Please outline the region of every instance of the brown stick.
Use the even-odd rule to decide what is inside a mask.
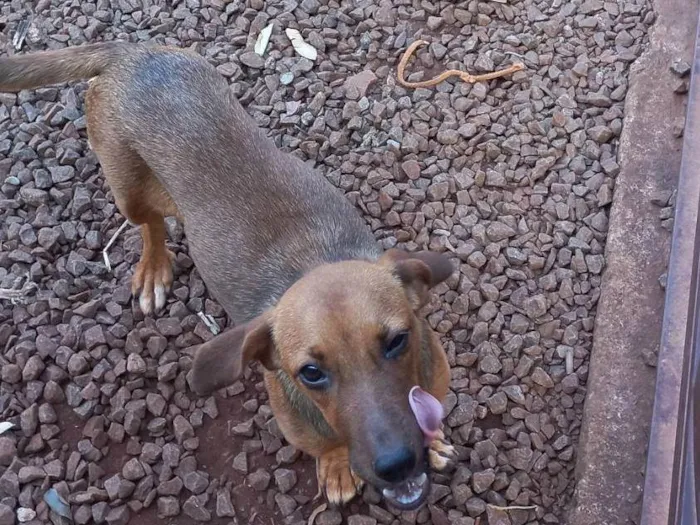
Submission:
[[[497,78],[503,77],[524,69],[523,63],[515,63],[505,69],[489,73],[478,75],[471,75],[470,73],[455,69],[448,70],[437,76],[429,80],[414,82],[410,82],[406,80],[404,75],[406,67],[410,58],[418,47],[429,44],[423,40],[415,40],[406,50],[402,56],[397,68],[397,80],[402,86],[410,88],[433,87],[451,77],[458,76],[463,81],[471,84],[491,80]]]

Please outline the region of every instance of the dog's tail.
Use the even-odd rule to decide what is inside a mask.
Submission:
[[[102,73],[113,60],[123,54],[125,46],[123,42],[107,42],[23,55],[0,58],[0,92],[15,92],[24,89],[32,89],[42,86],[92,78]]]

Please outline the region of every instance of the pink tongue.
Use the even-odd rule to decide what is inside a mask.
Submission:
[[[409,404],[425,437],[426,445],[430,444],[436,436],[440,428],[441,421],[444,417],[442,404],[437,399],[427,392],[423,390],[418,386],[414,386],[409,393]]]

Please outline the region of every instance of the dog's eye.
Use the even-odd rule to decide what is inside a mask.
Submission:
[[[300,370],[299,375],[300,378],[308,387],[317,389],[325,387],[328,381],[328,375],[315,365],[306,365]]]
[[[400,332],[389,339],[384,348],[384,356],[389,359],[395,358],[399,356],[403,353],[407,346],[408,340],[408,332]]]

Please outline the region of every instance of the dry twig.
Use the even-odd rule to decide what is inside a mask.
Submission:
[[[490,80],[503,77],[514,73],[523,70],[525,66],[521,63],[515,63],[505,69],[489,73],[478,75],[473,75],[467,72],[455,69],[448,70],[437,76],[428,80],[412,82],[406,80],[404,75],[406,67],[411,57],[417,48],[423,45],[427,45],[429,42],[422,40],[416,40],[405,51],[397,67],[397,80],[402,86],[410,88],[417,88],[432,87],[437,85],[451,77],[458,76],[463,81],[471,84]]]
[[[506,512],[514,510],[537,510],[537,505],[525,506],[499,506],[488,504],[487,506],[495,510],[504,511]]]
[[[314,522],[316,518],[320,513],[324,512],[327,508],[327,503],[323,503],[314,509],[311,514],[308,520],[307,525],[314,525]]]

